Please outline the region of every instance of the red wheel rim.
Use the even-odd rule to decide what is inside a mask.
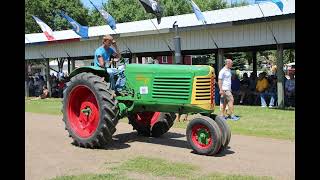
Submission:
[[[200,124],[199,124],[192,126],[191,137],[191,138],[194,144],[200,149],[206,149],[208,148],[212,145],[213,141],[210,133],[209,128],[204,125]],[[203,140],[203,137],[199,137],[199,135],[202,136],[204,135],[205,136]],[[205,140],[205,144],[204,142]]]
[[[158,120],[159,115],[160,117],[160,112],[138,112],[140,113],[136,113],[135,118],[137,122],[138,123],[142,125],[147,126],[149,123],[152,127]]]
[[[68,111],[67,116],[68,114],[68,119],[70,126],[74,133],[83,138],[86,138],[91,136],[96,130],[98,126],[99,122],[99,107],[95,97],[93,93],[88,87],[83,85],[80,85],[73,88],[70,93],[67,107]]]

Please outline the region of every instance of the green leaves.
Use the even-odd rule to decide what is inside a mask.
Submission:
[[[38,33],[42,32],[40,28],[32,18],[31,15],[34,15],[38,17],[52,28],[53,31],[70,29],[71,28],[66,20],[62,19],[59,15],[56,14],[56,11],[63,10],[67,12],[71,17],[82,25],[88,25],[88,9],[84,8],[84,7],[80,0],[75,0],[71,1],[65,0],[29,0],[25,2],[25,33]]]

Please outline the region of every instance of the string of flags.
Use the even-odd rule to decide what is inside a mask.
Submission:
[[[158,0],[139,0],[146,12],[149,13],[153,14],[156,16],[158,24],[162,23],[161,22],[161,19],[163,15],[163,9],[158,2],[160,1]],[[73,19],[69,16],[63,11],[60,11],[59,14],[61,17],[65,18],[72,27],[72,30],[82,38],[86,39],[89,38],[88,33],[88,26],[84,26],[80,24]],[[51,41],[55,40],[52,29],[49,26],[36,16],[32,15],[33,18],[40,27],[46,37],[49,41]],[[113,30],[116,29],[116,22],[114,18],[107,12],[102,8],[98,8],[89,0],[89,1],[94,7],[102,16],[105,20],[107,25]],[[205,18],[199,7],[195,4],[193,0],[187,0],[191,5],[193,11],[197,19],[203,23],[206,24],[207,22]],[[273,3],[283,12],[283,8],[284,6],[282,1],[280,0],[255,0],[254,2],[255,4],[266,3],[270,2]]]

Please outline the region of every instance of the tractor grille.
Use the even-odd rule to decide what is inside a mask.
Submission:
[[[205,100],[205,101],[212,100],[212,88],[213,80],[212,82],[211,77],[200,77],[196,78],[196,95],[195,99],[198,101]]]
[[[155,77],[153,83],[153,85],[152,98],[156,98],[156,99],[160,98],[171,99],[187,100],[189,99],[189,95],[191,91],[191,78],[185,77]]]

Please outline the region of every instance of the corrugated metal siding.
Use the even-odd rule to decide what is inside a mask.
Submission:
[[[292,38],[291,36],[292,41],[296,42],[295,41],[295,20],[292,20],[291,23],[291,30]]]

